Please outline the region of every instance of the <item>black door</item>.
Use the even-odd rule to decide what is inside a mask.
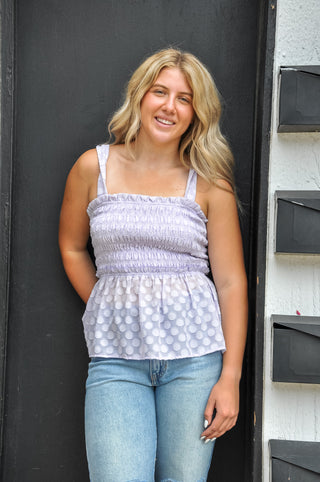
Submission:
[[[88,361],[82,331],[81,318],[84,306],[69,284],[63,271],[57,245],[58,217],[67,172],[78,156],[85,150],[105,141],[107,120],[119,104],[124,85],[141,59],[155,50],[172,45],[193,52],[208,65],[214,76],[224,100],[223,130],[230,140],[237,163],[236,175],[240,198],[246,212],[242,219],[246,261],[248,265],[250,241],[250,216],[256,60],[256,46],[258,31],[258,1],[244,0],[16,0],[15,5],[15,71],[13,165],[9,307],[2,478],[3,482],[88,482],[83,433],[84,386]],[[249,385],[250,367],[246,366],[242,387],[241,415],[237,427],[218,441],[209,481],[244,482],[251,480],[245,475],[250,464],[250,428],[252,421]],[[248,346],[248,358],[253,347]]]

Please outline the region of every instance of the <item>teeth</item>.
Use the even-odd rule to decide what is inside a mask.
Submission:
[[[168,120],[157,117],[157,120],[162,123],[169,125],[173,125],[174,123],[175,122],[168,121]]]

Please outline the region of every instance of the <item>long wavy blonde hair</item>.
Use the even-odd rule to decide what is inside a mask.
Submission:
[[[219,123],[221,115],[221,104],[219,98],[219,93],[212,77],[207,69],[193,54],[170,48],[158,52],[146,59],[133,74],[127,86],[125,101],[121,107],[115,112],[108,126],[110,136],[114,136],[113,144],[124,144],[134,158],[133,142],[136,138],[140,127],[140,105],[144,96],[155,82],[163,68],[179,68],[184,75],[193,93],[193,99],[194,119],[186,132],[182,135],[179,147],[179,154],[181,162],[187,167],[191,167],[201,176],[209,182],[214,182],[220,179],[226,180],[235,192],[233,169],[233,156],[226,140],[221,133]]]

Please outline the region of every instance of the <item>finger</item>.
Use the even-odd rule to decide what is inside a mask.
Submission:
[[[211,437],[213,438],[205,438],[204,443],[206,444],[212,442],[214,442],[216,439],[216,437]]]
[[[210,426],[214,418],[216,413],[215,406],[215,400],[211,400],[209,399],[204,412],[204,429],[205,429],[209,426]]]
[[[210,425],[207,425],[207,426],[203,432],[202,431],[201,437],[208,436],[208,435],[213,433],[213,431],[217,425],[218,423],[218,427],[223,421],[223,419],[222,417],[217,415],[216,409],[215,408],[212,417],[212,421]],[[221,419],[220,423],[219,420],[219,419]]]
[[[231,429],[235,426],[237,420],[237,416],[231,417],[225,417],[227,418],[217,416],[212,425],[205,430],[201,435],[202,439],[213,438],[217,438],[221,436],[226,432]]]

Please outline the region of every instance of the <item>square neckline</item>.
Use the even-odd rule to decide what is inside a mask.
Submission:
[[[190,168],[187,183],[186,190],[184,196],[164,196],[148,195],[133,193],[116,193],[110,194],[107,192],[106,183],[102,176],[106,176],[106,169],[103,168],[103,164],[105,166],[109,150],[109,144],[102,144],[96,146],[100,170],[98,180],[97,193],[96,197],[89,202],[87,208],[87,212],[90,217],[98,206],[103,202],[109,201],[114,202],[126,202],[130,201],[135,202],[147,202],[148,200],[153,203],[159,202],[167,204],[176,203],[189,209],[191,209],[201,218],[204,223],[208,223],[208,218],[202,209],[199,203],[195,201],[197,184],[197,174],[194,169]]]
[[[189,168],[189,170],[186,184],[184,194],[183,196],[173,196],[175,195],[166,196],[146,194],[126,192],[121,191],[114,193],[109,193],[107,186],[107,180],[106,169],[110,151],[110,145],[108,144],[97,145],[96,148],[99,164],[99,176],[97,193],[97,197],[102,194],[110,196],[124,195],[145,197],[153,199],[188,199],[192,200],[197,204],[195,200],[196,192],[197,179],[197,175],[193,168]],[[101,188],[103,186],[104,193],[99,192],[99,183]],[[191,188],[194,192],[190,193],[192,197],[188,196]],[[102,148],[104,152],[100,153],[98,148]],[[192,187],[192,180],[194,184]]]

